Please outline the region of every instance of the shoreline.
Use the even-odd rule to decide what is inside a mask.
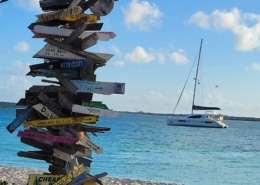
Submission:
[[[41,174],[47,171],[29,168],[22,168],[18,167],[4,166],[0,165],[0,183],[1,181],[5,181],[9,184],[15,183],[15,185],[27,185],[29,174]],[[179,185],[175,183],[162,183],[146,181],[138,180],[134,180],[126,178],[119,178],[106,176],[99,179],[100,180],[101,180],[103,185]]]

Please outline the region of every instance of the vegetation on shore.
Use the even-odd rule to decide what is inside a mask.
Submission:
[[[239,117],[233,116],[223,115],[225,120],[234,120],[251,121],[260,121],[260,118],[248,117]],[[121,111],[119,111],[123,113],[134,114],[140,114],[155,115],[170,116],[171,114],[154,113],[140,111],[138,112]],[[16,103],[9,102],[5,102],[1,101],[0,104],[0,108],[17,108]],[[174,115],[177,116],[184,116],[180,114],[181,115]]]

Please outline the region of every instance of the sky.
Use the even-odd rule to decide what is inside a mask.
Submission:
[[[193,2],[186,0],[118,0],[114,5],[112,12],[97,22],[104,23],[101,31],[112,31],[118,36],[108,41],[100,41],[94,46],[86,50],[96,52],[115,54],[108,62],[107,65],[96,70],[97,81],[108,82],[121,82],[126,84],[124,95],[94,95],[93,100],[101,101],[111,109],[119,111],[140,111],[154,113],[172,113],[192,67],[197,58],[201,39],[203,39],[201,58],[201,69],[199,75],[200,82],[196,96],[195,104],[220,107],[222,114],[231,116],[260,117],[260,87],[259,83],[260,75],[260,15],[259,4],[252,0],[243,1],[231,0],[219,0],[215,1],[205,0],[197,0]],[[42,85],[41,77],[25,76],[29,69],[29,65],[42,63],[43,59],[32,58],[46,43],[41,39],[32,38],[33,34],[27,27],[37,19],[35,15],[43,13],[39,5],[39,0],[11,0],[0,4],[0,84],[0,101],[17,102],[25,96],[25,91],[34,85]],[[179,105],[174,113],[190,113],[191,109],[195,72],[193,68]],[[88,9],[85,13],[91,13]]]

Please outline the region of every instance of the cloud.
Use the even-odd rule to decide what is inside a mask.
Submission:
[[[163,14],[160,10],[156,5],[155,3],[151,4],[147,1],[143,1],[139,2],[139,0],[132,0],[128,5],[126,9],[123,8],[122,11],[124,15],[124,19],[125,23],[128,28],[137,29],[140,31],[147,31],[151,30],[151,28],[155,27],[159,27],[162,23],[160,19],[163,15]]]
[[[235,48],[240,51],[250,51],[254,49],[260,49],[260,15],[256,14],[244,13],[237,9],[238,8],[234,8],[229,11],[225,10],[214,10],[211,14],[207,14],[201,11],[196,13],[189,18],[188,23],[194,24],[204,29],[210,29],[220,31],[229,31],[233,33],[236,37],[236,41]]]
[[[125,64],[125,62],[123,61],[117,61],[113,63],[114,66],[119,67],[123,67]]]
[[[41,12],[42,11],[40,7],[39,0],[17,0],[16,3],[17,5],[26,10],[38,12]]]
[[[30,47],[29,48],[29,44],[24,41],[22,41],[18,42],[14,47],[14,50],[21,52],[27,52],[28,51]]]
[[[183,54],[183,50],[178,50],[178,51],[170,53],[169,60],[174,63],[177,64],[185,64],[189,62],[189,61],[185,55]]]
[[[138,46],[132,50],[131,53],[126,53],[125,58],[129,61],[135,63],[149,63],[153,61],[154,60],[154,56],[146,51],[143,47],[139,46]]]
[[[254,63],[248,68],[247,69],[247,70],[260,71],[260,64],[256,63]]]
[[[13,70],[12,72],[17,75],[18,74],[24,75],[30,71],[29,69],[29,65],[28,64],[24,64],[22,61],[18,60],[17,60],[13,62],[12,65],[12,70]]]

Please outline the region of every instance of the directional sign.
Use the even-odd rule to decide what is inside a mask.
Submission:
[[[71,155],[64,152],[60,151],[56,149],[54,149],[54,151],[53,156],[68,162],[70,162],[74,159],[74,155]]]
[[[109,95],[112,94],[124,94],[125,90],[125,83],[111,82],[94,82],[82,80],[72,80],[72,82],[77,88],[77,93],[81,92],[84,93],[93,93]]]
[[[44,105],[40,103],[38,104],[32,106],[32,107],[44,116],[50,119],[57,118],[59,118],[57,115],[50,110],[49,111],[48,107],[44,106]]]
[[[60,118],[56,118],[40,120],[35,120],[27,121],[24,123],[24,127],[32,126],[45,127],[57,125],[67,125],[74,124],[91,123],[95,123],[97,121],[97,117],[95,116],[86,116],[84,117],[78,117]]]
[[[67,110],[63,109],[63,107],[62,107],[53,100],[48,97],[47,95],[42,92],[40,92],[38,96],[39,100],[43,103],[44,106],[46,106],[53,112],[60,117],[67,117],[67,116],[70,112]]]
[[[68,61],[62,62],[60,64],[60,68],[63,69],[72,69],[85,67],[87,64],[88,63],[84,60],[72,60]]]
[[[64,176],[60,175],[56,175],[42,174],[29,174],[28,185],[51,185],[55,182],[62,178]]]
[[[21,138],[21,142],[34,147],[45,151],[45,152],[52,153],[53,151],[53,146],[52,142],[43,140],[39,141],[40,140],[35,140],[28,138]]]
[[[50,134],[40,133],[41,132],[24,131],[19,131],[17,136],[19,137],[35,139],[36,140],[46,140],[54,142],[65,143],[74,143],[79,140],[77,139],[79,138],[74,137],[58,136]]]
[[[68,174],[52,184],[55,185],[66,185],[70,183],[73,179],[74,178],[78,177],[78,176],[86,171],[86,170],[83,166],[82,164],[80,165],[74,169],[72,173],[68,173]]]
[[[7,126],[7,130],[11,133],[15,130],[29,117],[32,112],[33,114],[33,110],[35,110],[31,107],[27,107],[21,114],[18,114],[20,115]]]
[[[96,144],[92,141],[85,135],[84,136],[81,140],[80,140],[76,142],[76,144],[84,146],[87,148],[91,149],[93,151],[97,154],[99,154],[103,152],[103,149]]]
[[[82,8],[79,6],[75,6],[77,7],[68,8],[56,11],[55,11],[48,13],[37,15],[37,22],[48,21],[56,19],[58,19],[69,16],[80,14],[82,12]]]
[[[64,49],[62,49],[56,46],[50,45],[52,44],[47,44],[39,51],[32,57],[37,58],[53,59],[68,60],[85,60],[87,59],[83,56],[81,56],[71,52]]]
[[[72,108],[72,112],[74,112],[84,114],[94,115],[99,116],[111,117],[115,118],[119,116],[118,115],[119,113],[115,111],[111,110],[106,110],[97,108],[82,106],[74,104],[73,104]]]
[[[104,103],[103,105],[101,101],[92,101],[88,102],[84,101],[82,103],[83,106],[93,107],[97,108],[106,109],[108,110],[109,109]]]
[[[38,33],[36,34],[45,34],[41,36],[43,37],[41,38],[50,38],[69,37],[72,32],[76,30],[55,27],[51,26],[37,25],[35,26],[34,27],[33,32]],[[98,35],[98,39],[102,41],[109,41],[107,40],[112,39],[116,36],[115,33],[111,32],[99,32],[89,31],[85,31],[77,37],[83,39],[89,36],[94,33],[95,33]],[[37,39],[38,37],[39,39],[40,35],[38,35]]]
[[[64,17],[60,18],[60,20],[67,21],[75,21],[83,18],[83,20],[84,18],[86,22],[91,23],[89,22],[94,23],[96,23],[98,19],[98,16],[89,14],[85,14],[81,13],[81,14],[69,16]]]
[[[74,69],[70,70],[55,70],[43,69],[39,69],[37,70],[33,70],[27,73],[26,75],[29,76],[34,76],[32,77],[39,76],[49,77],[51,78],[56,77],[62,75],[63,77],[72,78],[76,78],[80,75],[79,72]]]

